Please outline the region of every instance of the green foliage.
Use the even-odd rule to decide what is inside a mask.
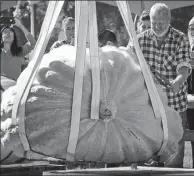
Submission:
[[[98,31],[100,31],[106,28],[108,28],[112,30],[116,33],[119,45],[125,46],[128,43],[129,37],[125,27],[119,11],[117,7],[108,5],[103,3],[97,2],[97,15]],[[185,33],[187,33],[187,28],[189,21],[194,15],[194,6],[188,6],[190,7],[186,7],[172,10],[172,20],[171,22],[172,26],[181,31]],[[71,0],[65,2],[61,12],[57,23],[49,41],[46,51],[49,51],[50,46],[57,40],[58,40],[58,34],[60,33],[61,29],[61,23],[62,19],[66,16],[70,16],[75,17],[75,1]],[[40,1],[40,2],[34,5],[35,17],[35,38],[37,39],[43,22],[48,4],[49,1]],[[30,32],[30,10],[28,6],[28,3],[21,5],[22,21],[26,27]],[[2,12],[1,11],[1,15],[6,16],[12,16],[13,12],[16,9],[13,7],[9,9]],[[134,14],[132,14],[133,19],[134,18]]]
[[[187,31],[188,24],[190,20],[194,15],[194,6],[187,6],[189,7],[177,8],[179,9],[174,9],[170,12],[172,12],[172,20],[171,22],[172,26],[181,31],[185,33],[186,35]]]

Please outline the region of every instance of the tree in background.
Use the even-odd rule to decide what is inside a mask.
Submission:
[[[103,3],[97,2],[97,15],[98,31],[100,31],[106,28],[108,28],[112,30],[116,33],[119,45],[126,46],[128,42],[129,38],[128,34],[119,11],[117,7],[108,5]],[[187,32],[187,28],[189,21],[194,15],[194,6],[188,6],[190,7],[185,7],[172,10],[172,20],[171,22],[172,26],[186,34]],[[48,44],[47,47],[46,51],[48,51],[50,47],[58,38],[58,34],[60,33],[61,29],[61,21],[67,16],[75,17],[75,1],[71,0],[67,1],[65,1],[64,5],[60,14],[57,24],[56,24]],[[40,2],[34,5],[35,17],[35,38],[37,39],[43,22],[48,4],[49,1],[40,1]],[[29,31],[30,31],[30,10],[28,6],[28,3],[20,5],[20,9],[22,14],[22,22]],[[1,16],[12,16],[15,9],[15,7],[12,7],[12,8],[5,10],[1,12]],[[133,19],[134,18],[135,14],[132,14]]]
[[[187,28],[190,20],[194,15],[194,6],[187,6],[189,7],[177,8],[179,9],[174,9],[171,11],[172,15],[172,20],[171,22],[172,26],[181,31],[185,33],[186,35],[187,33]]]

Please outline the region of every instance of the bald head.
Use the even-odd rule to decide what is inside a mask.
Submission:
[[[169,8],[166,4],[162,3],[157,3],[153,5],[150,10],[150,15],[151,17],[155,17],[156,15],[164,18],[170,22],[171,18],[171,13]]]

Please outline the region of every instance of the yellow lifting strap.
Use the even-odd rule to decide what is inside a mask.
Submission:
[[[99,114],[100,96],[100,65],[98,45],[98,38],[97,33],[98,35],[97,29],[98,31],[97,22],[96,3],[95,1],[89,1],[89,34],[90,52],[90,57],[92,73],[92,92],[91,111],[91,119],[95,119],[98,120],[99,118]]]
[[[69,161],[74,161],[77,142],[79,133],[79,129],[81,109],[82,90],[83,82],[83,77],[86,54],[86,43],[88,31],[89,31],[90,51],[92,74],[92,81],[93,87],[92,92],[91,115],[91,119],[98,119],[100,95],[100,72],[98,54],[97,24],[96,17],[96,6],[95,1],[76,1],[76,38],[75,36],[76,52],[75,75],[72,110],[71,127],[70,132],[69,143],[67,149],[67,155],[66,159]],[[21,86],[16,95],[13,106],[12,115],[12,123],[16,124],[18,116],[19,120],[19,132],[22,143],[25,151],[30,151],[29,143],[28,142],[25,131],[25,103],[33,81],[46,48],[47,44],[64,2],[65,1],[50,1],[47,10],[46,14],[41,30],[38,40],[33,53],[32,60],[29,65],[31,71],[26,75],[26,79],[21,82],[16,83]],[[149,93],[156,118],[162,117],[162,121],[164,133],[164,139],[163,144],[159,153],[165,148],[168,138],[168,133],[166,117],[164,109],[161,101],[153,81],[152,77],[142,53],[139,47],[138,42],[135,36],[135,32],[130,10],[129,5],[126,1],[116,1],[129,34],[133,40],[134,42],[138,57]]]
[[[77,36],[75,36],[76,40],[76,51],[75,72],[74,82],[73,99],[72,107],[71,124],[69,140],[69,143],[67,147],[67,154],[66,159],[69,161],[74,161],[74,157],[78,138],[79,132],[80,117],[81,109],[82,92],[83,82],[84,71],[86,52],[86,43],[88,27],[88,1],[79,1],[81,2],[76,5],[78,5],[77,9],[80,15],[75,17],[78,17],[78,22],[76,22],[77,28]]]
[[[89,43],[90,59],[92,75],[92,94],[91,109],[90,118],[96,120],[100,119],[99,118],[100,92],[100,73],[99,56],[98,45],[97,28],[96,5],[96,1],[77,1],[76,4],[76,42],[76,63],[75,76],[74,85],[73,100],[72,111],[71,122],[69,142],[67,149],[67,154],[66,159],[69,161],[75,161],[75,154],[79,133],[80,120],[81,110],[81,105],[82,93],[83,83],[84,65],[86,57],[86,47],[87,37],[89,33]]]
[[[48,5],[47,11],[45,17],[40,33],[40,34],[33,53],[31,63],[30,61],[29,66],[28,73],[25,72],[25,79],[20,82],[17,82],[17,87],[19,84],[20,88],[18,90],[14,100],[12,112],[12,124],[15,125],[17,124],[17,119],[18,117],[19,132],[20,138],[22,142],[24,149],[24,151],[30,151],[30,147],[26,136],[25,127],[25,106],[26,100],[32,84],[37,71],[44,54],[47,45],[59,15],[63,5],[64,1],[50,1]]]
[[[83,81],[84,65],[86,57],[86,44],[88,35],[89,33],[90,53],[90,58],[92,74],[92,95],[91,108],[90,119],[99,119],[99,115],[100,93],[100,71],[99,67],[98,46],[97,29],[96,6],[96,1],[82,1],[80,2],[76,2],[76,40],[77,38],[76,45],[76,61],[75,78],[74,82],[73,103],[72,109],[71,124],[69,142],[67,149],[67,155],[66,159],[69,161],[74,161],[74,157],[78,138],[79,134],[79,130],[81,110],[81,103],[82,95]]]
[[[134,27],[134,26],[128,1],[116,1],[120,12],[130,37],[133,41],[138,59],[141,67],[144,78],[148,91],[151,101],[154,112],[156,118],[161,118],[163,130],[163,142],[159,152],[158,155],[161,155],[165,148],[167,144],[168,140],[168,130],[166,114],[164,108],[163,104],[158,93],[154,82],[150,71],[144,57],[137,40],[136,33]]]

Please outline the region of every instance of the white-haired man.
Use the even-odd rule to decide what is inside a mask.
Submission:
[[[151,29],[145,31],[139,34],[138,37],[139,44],[145,58],[156,80],[162,84],[167,95],[168,99],[168,105],[178,111],[182,119],[183,128],[185,129],[187,117],[186,116],[186,111],[188,106],[187,97],[187,79],[191,71],[189,44],[187,37],[181,32],[175,29],[170,25],[171,19],[171,14],[170,10],[166,4],[160,3],[156,3],[151,7],[150,11],[150,15]],[[184,143],[183,139],[180,143],[180,151],[178,155],[174,158],[172,162],[173,164],[168,166],[179,167],[183,167],[184,147]]]

